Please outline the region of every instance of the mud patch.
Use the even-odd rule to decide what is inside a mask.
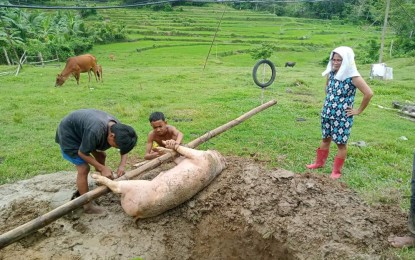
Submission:
[[[228,167],[211,184],[189,201],[156,217],[141,220],[136,223],[121,209],[119,196],[111,192],[97,199],[97,203],[106,208],[108,214],[100,216],[83,214],[81,208],[24,238],[0,250],[0,259],[130,259],[136,257],[147,259],[364,259],[393,258],[388,253],[387,237],[391,234],[401,234],[406,232],[406,214],[401,212],[398,206],[388,206],[370,207],[342,183],[333,181],[326,176],[309,174],[297,174],[279,169],[267,169],[257,162],[244,158],[228,157]],[[0,234],[4,233],[31,220],[68,201],[75,189],[75,173],[60,172],[52,174],[38,176],[32,179],[0,186],[1,201],[0,206]],[[156,174],[154,170],[143,177],[150,178]],[[95,185],[91,179],[91,188]],[[164,170],[169,165],[163,165]]]

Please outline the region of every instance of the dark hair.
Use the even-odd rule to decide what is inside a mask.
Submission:
[[[115,134],[115,141],[122,155],[127,153],[131,151],[133,149],[137,142],[138,137],[134,129],[130,126],[121,123],[117,123],[111,126],[111,132]]]
[[[163,113],[161,112],[155,112],[151,113],[151,114],[149,118],[150,123],[153,122],[158,121],[160,120],[165,121],[165,117]]]

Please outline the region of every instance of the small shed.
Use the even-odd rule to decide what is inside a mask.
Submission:
[[[371,79],[378,79],[389,80],[393,79],[393,68],[389,67],[387,67],[385,63],[380,63],[371,65],[370,78]]]

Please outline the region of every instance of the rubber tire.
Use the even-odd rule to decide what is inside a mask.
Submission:
[[[269,86],[274,82],[276,75],[276,71],[275,66],[271,61],[266,59],[261,59],[263,60],[260,60],[254,65],[253,70],[253,79],[256,85],[257,85],[262,88],[268,87]],[[262,83],[258,80],[257,76],[257,72],[260,65],[264,64],[264,63],[269,65],[269,66],[271,69],[272,74],[270,79],[268,82]]]

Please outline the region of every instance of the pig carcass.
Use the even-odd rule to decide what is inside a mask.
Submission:
[[[97,174],[91,176],[99,183],[105,185],[115,193],[121,194],[121,205],[125,212],[136,219],[151,217],[158,215],[185,202],[196,194],[210,183],[226,166],[225,158],[218,152],[214,150],[201,151],[183,146],[167,141],[166,146],[182,155],[179,163],[174,167],[160,174],[152,180],[130,180],[114,181]]]

